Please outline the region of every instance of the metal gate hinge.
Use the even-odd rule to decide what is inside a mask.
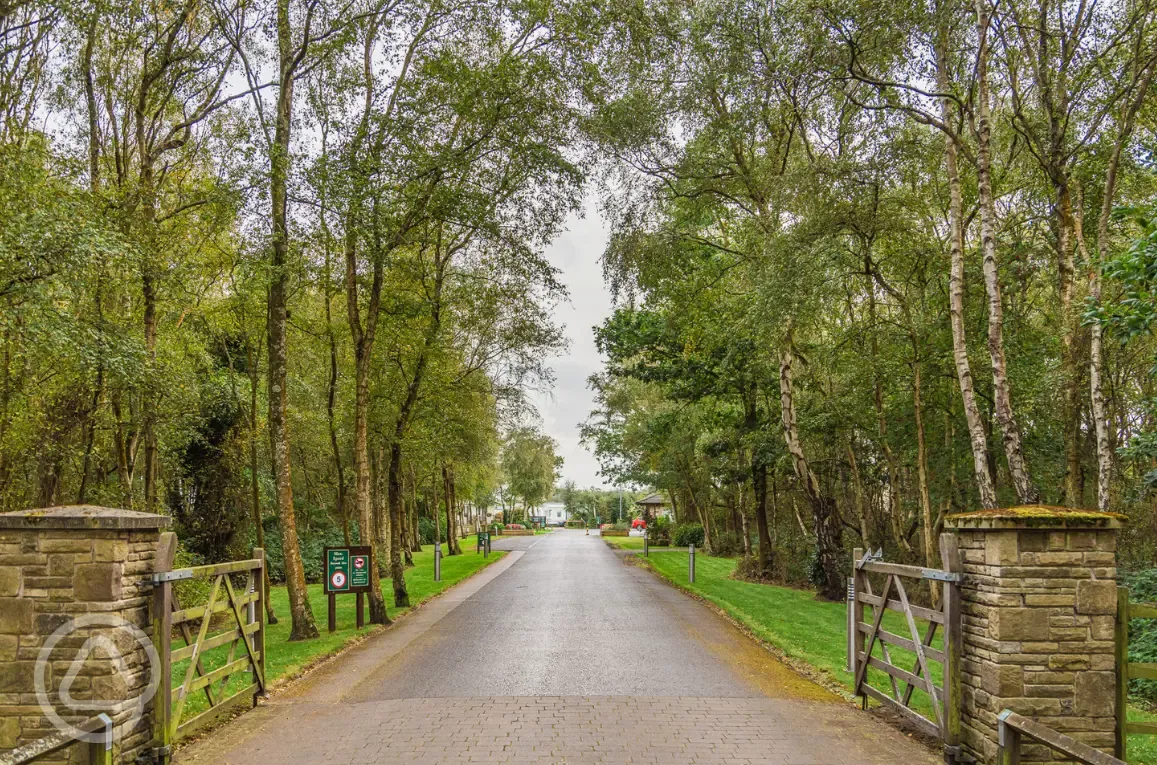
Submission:
[[[154,573],[151,578],[153,584],[191,579],[193,578],[193,572],[190,568],[181,569],[164,572]]]

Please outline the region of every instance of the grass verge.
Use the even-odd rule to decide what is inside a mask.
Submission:
[[[651,556],[639,561],[669,582],[714,605],[758,638],[772,646],[790,660],[818,670],[826,680],[850,693],[854,677],[846,670],[846,609],[844,604],[820,601],[812,591],[741,581],[730,578],[737,560],[697,554],[695,583],[688,583],[687,551],[651,547]],[[1157,765],[1157,736],[1130,736],[1128,762],[1132,765]],[[890,611],[885,614],[884,629],[907,637],[909,630],[902,614]],[[893,662],[908,669],[915,667],[915,655],[893,646],[890,650]],[[882,673],[870,669],[869,682],[875,687],[888,690],[888,678]],[[916,691],[914,707],[926,715],[930,710],[930,702],[923,691]],[[634,542],[637,538],[606,538],[607,543],[620,548],[641,549],[641,538],[637,547],[621,542]],[[1156,720],[1157,716],[1131,707],[1129,713],[1130,720]],[[930,661],[933,676],[939,677],[940,665]],[[917,619],[922,635],[928,624]],[[938,635],[932,645],[942,647]]]

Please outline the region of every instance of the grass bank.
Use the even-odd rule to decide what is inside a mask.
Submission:
[[[820,601],[812,591],[740,581],[730,578],[737,560],[697,554],[695,583],[688,583],[687,551],[651,547],[650,558],[639,559],[655,573],[673,584],[710,602],[793,661],[819,671],[829,680],[850,693],[854,677],[846,669],[846,609],[844,604]],[[1128,761],[1133,765],[1157,765],[1157,736],[1130,736]],[[908,628],[902,614],[890,611],[885,614],[884,628],[896,634],[908,635]],[[893,662],[907,668],[914,665],[915,655],[893,646],[890,650]],[[885,674],[870,669],[869,681],[875,688],[888,688]],[[606,538],[606,543],[630,550],[635,538]],[[929,701],[922,691],[916,691],[915,707],[928,714]],[[1157,716],[1131,707],[1129,719],[1156,720]],[[938,677],[940,666],[932,661],[931,671]],[[917,620],[921,633],[927,627],[925,622]],[[932,645],[941,647],[938,637]]]
[[[336,611],[338,629],[332,633],[327,632],[328,600],[320,584],[309,584],[307,590],[320,637],[312,640],[289,642],[290,622],[287,588],[283,585],[271,587],[270,597],[279,624],[266,626],[266,680],[272,687],[279,681],[293,676],[310,665],[341,650],[353,641],[382,629],[381,625],[368,625],[359,631],[356,627],[356,597],[352,595],[338,595]],[[460,541],[463,554],[458,556],[444,556],[442,562],[442,581],[433,582],[433,546],[424,546],[423,552],[413,554],[414,566],[406,570],[405,577],[411,603],[410,609],[393,608],[391,579],[382,579],[389,619],[394,619],[467,578],[505,555],[503,551],[492,551],[488,558],[476,553],[476,538],[472,535]],[[206,671],[211,671],[225,664],[228,657],[227,647],[223,646],[203,654],[202,659]],[[204,692],[199,692],[188,698],[182,718],[187,719],[209,707]],[[173,665],[172,676],[175,689],[182,685],[189,664],[188,660]],[[247,673],[239,673],[231,679],[229,693],[242,688],[249,682]],[[173,641],[174,647],[185,644],[175,637]]]

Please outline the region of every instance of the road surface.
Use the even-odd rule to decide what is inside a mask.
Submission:
[[[525,763],[581,765],[600,763],[822,765],[931,765],[943,761],[916,742],[797,675],[716,613],[637,567],[627,565],[596,536],[561,530],[542,536],[501,539],[493,546],[512,550],[507,557],[245,715],[177,753],[179,764],[332,763]]]

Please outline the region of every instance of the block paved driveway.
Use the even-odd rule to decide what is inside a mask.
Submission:
[[[524,763],[582,765],[598,763],[824,765],[932,765],[943,760],[908,737],[795,674],[723,618],[639,568],[627,565],[597,537],[562,529],[545,536],[504,539],[496,545],[513,551],[505,558],[240,718],[177,752],[179,765],[254,765],[258,763],[392,763],[405,764]]]

